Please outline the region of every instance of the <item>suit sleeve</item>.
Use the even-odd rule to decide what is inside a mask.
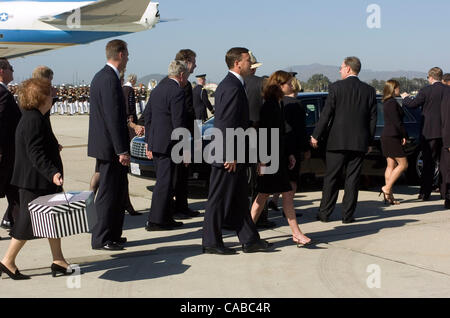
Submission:
[[[105,125],[109,133],[115,152],[117,155],[129,152],[128,137],[128,130],[126,124],[127,122],[125,112],[125,108],[123,95],[121,87],[115,79],[111,78],[105,82],[104,90],[101,95],[102,105],[107,109],[103,109]]]
[[[202,100],[206,106],[209,111],[210,109],[210,112],[214,113],[214,111],[213,107],[210,102],[208,96],[207,90],[206,89],[202,89]]]
[[[372,92],[371,102],[370,109],[370,134],[369,145],[373,142],[375,135],[376,131],[377,119],[377,104],[376,93],[375,89],[371,88]]]
[[[180,89],[176,93],[172,98],[170,105],[172,124],[174,129],[175,129],[187,126],[184,120],[185,116],[185,96],[184,91]]]
[[[0,99],[0,154],[3,154],[3,143],[6,142],[6,133],[7,135],[6,128],[6,120],[7,122],[6,113],[6,109],[7,103],[8,97],[7,99],[7,94],[1,94]]]
[[[44,132],[45,128],[44,124],[42,120],[34,120],[30,122],[29,127],[23,130],[24,146],[27,153],[29,159],[34,168],[46,179],[51,183],[53,183],[53,176],[58,172],[62,173],[52,162],[48,157],[44,149],[44,144],[47,142],[44,138],[45,133]]]
[[[152,109],[151,102],[152,98],[150,97],[144,110],[143,117],[144,117],[145,135],[145,140],[148,146],[149,145],[151,144],[151,132],[150,128],[152,119]]]
[[[336,94],[333,86],[329,86],[329,94],[326,100],[326,102],[317,124],[312,135],[317,141],[325,133],[328,128],[330,122],[334,117],[336,106]]]
[[[403,100],[403,106],[405,106],[409,108],[416,108],[424,105],[426,101],[426,94],[425,94],[423,89],[421,90],[420,90],[418,94],[415,98],[407,97]]]

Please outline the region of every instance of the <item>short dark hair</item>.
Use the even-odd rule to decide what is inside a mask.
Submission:
[[[344,64],[350,67],[351,70],[357,75],[360,73],[361,69],[361,63],[360,59],[354,56],[350,56],[352,57],[346,57],[344,61]]]
[[[186,62],[196,58],[196,53],[193,51],[189,49],[181,49],[176,55],[175,60],[184,61]]]
[[[450,80],[450,73],[446,73],[445,75],[444,73],[442,80],[445,82],[449,82]]]
[[[433,67],[428,73],[428,76],[433,78],[434,80],[438,81],[442,81],[443,75],[443,70],[441,68],[437,67]]]
[[[8,69],[10,66],[9,61],[5,58],[0,58],[0,69]]]
[[[124,52],[128,50],[126,42],[121,40],[116,39],[107,43],[106,48],[106,54],[107,60],[114,60],[118,59],[119,55],[119,53]]]
[[[229,69],[231,69],[233,68],[236,61],[240,62],[242,58],[242,54],[248,53],[250,51],[246,48],[238,47],[234,47],[236,48],[232,48],[227,52],[225,60],[226,60],[226,63]]]

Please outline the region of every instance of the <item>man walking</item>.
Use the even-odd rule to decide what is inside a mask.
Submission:
[[[195,113],[195,119],[197,120],[206,121],[208,117],[207,114],[207,108],[214,115],[214,110],[209,100],[207,91],[204,87],[206,83],[206,74],[196,75],[197,82],[197,86],[192,90],[193,96],[193,105]]]
[[[443,71],[438,67],[434,67],[429,71],[427,79],[430,85],[420,90],[417,96],[413,99],[406,93],[402,94],[403,102],[403,106],[410,108],[422,107],[423,124],[421,140],[421,144],[423,156],[423,171],[421,179],[421,186],[419,196],[419,200],[428,201],[432,192],[436,166],[436,161],[439,161],[442,145],[441,109],[442,98],[447,85],[442,84]]]
[[[261,239],[251,218],[247,194],[246,164],[237,162],[229,158],[225,145],[234,143],[234,135],[226,133],[227,128],[237,129],[241,128],[245,130],[249,128],[249,109],[243,77],[249,74],[251,63],[248,49],[242,48],[231,48],[226,55],[226,62],[230,72],[219,85],[215,93],[215,121],[214,126],[222,132],[224,148],[222,160],[213,163],[211,169],[210,186],[203,228],[203,253],[220,254],[224,255],[235,254],[235,250],[225,247],[222,236],[222,227],[225,218],[227,221],[227,225],[236,231],[245,253],[264,251],[270,248],[271,244]],[[233,158],[237,158],[236,152]]]
[[[346,168],[345,191],[343,202],[343,215],[342,220],[344,224],[355,222],[353,216],[356,208],[358,196],[360,175],[363,159],[375,134],[377,118],[377,109],[376,92],[374,88],[359,80],[358,75],[361,69],[361,61],[356,57],[347,57],[340,67],[341,81],[336,82],[329,86],[329,93],[322,113],[311,138],[311,145],[317,149],[320,138],[328,134],[326,158],[326,174],[324,178],[323,193],[319,212],[317,218],[323,222],[327,222],[334,209],[339,192],[338,179],[343,169]]]
[[[148,157],[154,161],[156,168],[156,184],[153,193],[151,207],[148,221],[146,225],[146,230],[150,231],[171,230],[184,224],[173,220],[173,211],[171,207],[171,201],[174,195],[177,170],[177,166],[172,160],[171,156],[172,148],[177,142],[171,139],[172,132],[178,128],[185,128],[185,99],[184,88],[190,73],[188,71],[187,65],[181,61],[172,61],[169,67],[168,77],[162,81],[151,93],[151,97],[144,113],[145,117],[146,134],[148,149],[151,149],[151,154],[148,150]]]
[[[11,229],[14,223],[14,219],[19,211],[19,195],[18,188],[10,184],[14,167],[15,155],[15,131],[21,117],[21,113],[12,93],[8,89],[7,85],[13,80],[13,69],[8,60],[4,58],[0,58],[0,197],[6,197],[8,202],[8,206],[0,226],[6,229]]]
[[[92,231],[92,249],[122,250],[127,238],[121,237],[124,218],[123,204],[128,187],[127,176],[127,167],[130,162],[127,121],[125,99],[121,85],[119,73],[125,70],[128,60],[128,51],[126,42],[119,40],[111,40],[106,47],[107,65],[97,73],[91,83],[90,100],[91,110],[89,122],[88,156],[96,158],[100,174],[99,188],[95,202],[98,220]]]

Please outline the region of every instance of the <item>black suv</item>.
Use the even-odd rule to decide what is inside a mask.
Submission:
[[[419,109],[412,109],[404,108],[405,115],[403,121],[409,137],[406,145],[404,149],[408,156],[409,166],[407,173],[407,178],[409,183],[416,183],[419,179],[421,175],[423,166],[420,148],[421,114]],[[378,117],[375,138],[370,151],[366,156],[361,174],[369,176],[383,176],[386,165],[386,161],[382,154],[381,149],[380,138],[384,125],[383,105],[381,100],[381,96],[378,96]],[[148,178],[155,178],[155,168],[152,160],[147,159],[145,153],[145,142],[143,137],[135,137],[131,142],[131,166],[130,170],[131,174],[141,177]],[[306,125],[308,135],[311,135],[323,109],[328,93],[300,93],[297,98],[301,101],[306,111]],[[325,146],[323,142],[318,150],[312,149],[311,159],[302,162],[301,174],[313,174],[316,176],[322,176],[325,172]],[[190,164],[190,181],[196,180],[208,183],[209,179],[210,167],[207,163],[202,164]],[[214,116],[203,124],[202,136],[207,129],[214,126]]]

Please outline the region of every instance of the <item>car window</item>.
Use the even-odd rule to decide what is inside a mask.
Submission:
[[[314,127],[317,121],[318,115],[319,104],[319,100],[317,99],[310,99],[308,100],[302,100],[302,105],[304,106],[306,114],[306,120],[305,118],[306,123],[306,127]]]

